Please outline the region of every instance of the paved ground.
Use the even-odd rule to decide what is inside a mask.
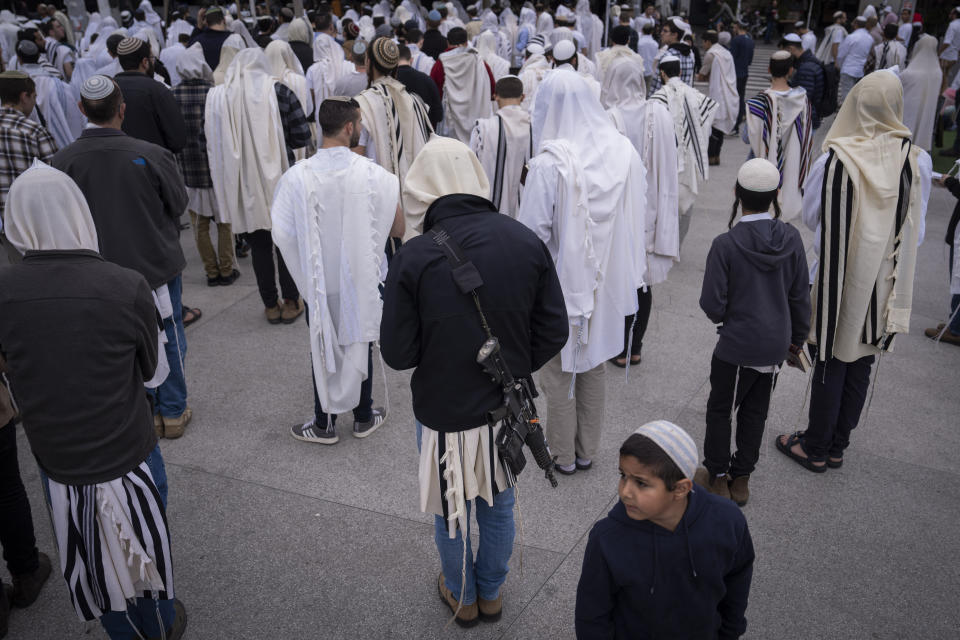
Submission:
[[[654,294],[654,307],[640,368],[607,371],[608,411],[601,451],[594,470],[565,478],[555,491],[534,471],[523,474],[520,494],[524,528],[506,585],[503,621],[466,631],[444,627],[449,615],[436,596],[437,558],[430,519],[418,512],[415,440],[407,372],[376,374],[375,399],[389,398],[390,422],[365,442],[348,436],[333,448],[294,441],[288,427],[312,411],[306,326],[269,326],[264,319],[248,257],[240,263],[244,276],[232,287],[207,288],[191,236],[185,235],[185,300],[203,309],[204,318],[189,330],[188,378],[194,421],[183,439],[161,443],[170,480],[170,514],[179,592],[191,615],[187,637],[202,640],[276,638],[572,638],[575,591],[587,532],[616,500],[616,448],[635,427],[656,417],[676,421],[702,442],[710,357],[716,334],[697,306],[707,248],[728,221],[735,171],[747,153],[739,140],[729,139],[697,206],[680,262]],[[806,379],[793,369],[783,373],[774,396],[751,502],[745,509],[758,554],[749,610],[748,638],[957,638],[960,627],[960,541],[958,537],[960,404],[956,383],[960,349],[923,338],[922,329],[944,319],[948,301],[944,231],[955,201],[945,190],[936,188],[927,219],[927,240],[919,252],[911,333],[898,338],[895,352],[882,358],[869,415],[856,432],[843,469],[816,477],[774,451],[773,438],[800,425]],[[61,580],[52,579],[33,608],[13,613],[11,639],[61,640],[82,633]],[[21,433],[21,464],[32,502],[40,549],[54,553],[35,465]],[[87,637],[104,637],[96,626]]]

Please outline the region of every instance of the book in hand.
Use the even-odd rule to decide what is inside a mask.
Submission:
[[[796,368],[806,373],[812,369],[812,364],[805,350],[801,347],[791,345],[786,356],[786,362],[788,366]]]

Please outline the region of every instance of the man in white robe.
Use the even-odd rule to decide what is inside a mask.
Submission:
[[[577,52],[575,43],[571,40],[563,40],[554,47],[552,53],[555,69],[566,68],[574,70],[586,80],[598,99],[601,97],[601,86],[594,74],[596,67],[592,61]]]
[[[471,135],[470,147],[477,155],[490,183],[490,199],[500,212],[515,218],[519,207],[522,172],[531,155],[530,113],[523,107],[523,83],[515,76],[506,76],[496,83],[495,98],[499,108],[493,117],[478,120]]]
[[[406,175],[414,159],[433,133],[427,108],[420,97],[410,93],[395,77],[400,53],[395,42],[386,38],[377,38],[368,49],[368,72],[371,78],[370,87],[356,96],[362,115],[362,128],[358,150],[398,178],[401,192],[405,181]],[[422,217],[412,216],[407,212],[404,240],[421,233]]]
[[[630,28],[624,25],[619,25],[611,31],[611,40],[613,46],[596,54],[597,74],[601,84],[601,101],[605,107],[611,106],[607,96],[612,92],[618,91],[618,87],[612,86],[607,70],[617,61],[626,60],[635,65],[639,66],[643,76],[645,60],[628,46],[631,33]],[[644,84],[643,91],[639,97],[641,99],[645,98],[646,93]]]
[[[75,141],[82,131],[86,121],[77,104],[78,98],[73,89],[61,79],[54,77],[38,63],[39,51],[36,45],[29,41],[22,41],[18,46],[18,58],[20,70],[28,74],[35,82],[37,95],[36,106],[30,118],[44,126],[53,137],[60,150]]]
[[[160,53],[159,58],[170,75],[170,86],[174,87],[180,84],[181,78],[177,70],[177,63],[180,57],[186,50],[185,44],[189,41],[189,34],[183,34],[183,37],[178,41],[164,48]]]
[[[680,234],[681,243],[689,228],[690,218],[689,213],[697,197],[699,182],[709,178],[707,156],[708,137],[718,105],[710,98],[680,80],[680,61],[676,57],[667,56],[660,60],[659,71],[664,85],[650,97],[664,104],[670,112],[677,141],[678,155]]]
[[[321,148],[310,158],[293,166],[279,181],[271,210],[273,238],[307,304],[315,400],[313,419],[292,427],[291,435],[299,440],[324,444],[337,443],[336,414],[354,410],[353,436],[364,439],[381,426],[388,416],[383,408],[372,408],[372,345],[379,337],[382,303],[378,288],[387,235],[399,237],[403,232],[403,215],[398,206],[400,186],[396,177],[375,163],[350,150],[358,145],[361,126],[360,106],[352,99],[331,98],[324,101],[317,110],[323,137]]]
[[[494,89],[494,80],[492,72],[477,50],[468,45],[465,30],[461,28],[453,28],[448,34],[449,50],[440,55],[430,74],[442,95],[444,118],[440,125],[440,134],[457,139],[465,143],[469,141],[470,133],[477,119],[488,117],[492,110],[491,100]]]
[[[833,14],[834,22],[835,23],[825,28],[823,39],[818,47],[816,51],[816,55],[819,60],[825,64],[836,63],[839,46],[847,36],[847,30],[845,26],[846,20],[846,14],[842,11],[837,11]]]
[[[640,157],[628,139],[617,131],[589,83],[572,69],[560,68],[550,73],[541,84],[532,116],[535,157],[530,162],[517,219],[534,231],[547,246],[555,262],[565,300],[570,327],[569,338],[559,356],[550,360],[541,371],[541,386],[547,398],[547,436],[551,450],[557,457],[557,470],[567,475],[590,468],[598,449],[604,414],[604,363],[622,350],[623,318],[638,311],[636,290],[644,286],[646,264],[643,240],[646,205],[646,175]]]
[[[497,54],[497,33],[487,30],[478,35],[476,42],[476,47],[481,57],[490,69],[495,82],[510,74],[510,62]]]
[[[336,31],[331,15],[327,14],[317,18],[318,31],[313,42],[314,62],[306,72],[307,85],[311,95],[312,104],[319,104],[325,99],[334,94],[334,89],[337,82],[341,77],[355,70],[354,65],[346,60],[343,48],[335,39]]]
[[[537,43],[530,43],[526,49],[526,59],[518,74],[524,86],[524,99],[523,106],[528,110],[532,108],[533,98],[541,81],[551,69],[551,65],[544,54],[544,47]]]
[[[630,316],[625,317],[623,352],[611,362],[618,366],[626,367],[629,352],[629,366],[640,365],[642,345],[652,305],[652,286],[666,281],[669,270],[679,259],[679,236],[677,154],[677,145],[670,113],[661,102],[643,99],[645,80],[642,68],[638,68],[627,59],[618,59],[608,68],[612,90],[608,97],[611,104],[608,111],[618,130],[629,138],[640,156],[646,171],[646,194],[645,243],[647,266],[645,280],[647,287],[637,291],[639,308],[636,317]]]
[[[889,24],[884,27],[883,34],[883,41],[874,47],[868,60],[868,67],[873,70],[887,69],[896,66],[901,70],[905,68],[907,60],[907,50],[905,45],[897,40],[897,25]]]
[[[778,202],[784,220],[789,222],[800,214],[803,194],[801,188],[806,179],[812,155],[813,141],[812,107],[804,89],[800,87],[791,88],[787,80],[793,69],[791,55],[785,51],[778,51],[771,56],[769,71],[772,77],[771,86],[747,102],[744,138],[751,148],[752,155],[769,161],[775,165],[781,173],[782,182],[778,195]]]
[[[423,32],[418,29],[407,31],[407,46],[410,50],[411,54],[411,66],[422,73],[429,75],[436,61],[421,50],[423,42]]]
[[[718,33],[709,29],[702,36],[704,50],[703,63],[698,77],[700,81],[709,80],[708,94],[718,105],[711,132],[708,148],[708,158],[710,166],[719,165],[724,136],[732,133],[735,129],[739,108],[739,97],[735,66],[731,53],[723,47],[717,45]]]

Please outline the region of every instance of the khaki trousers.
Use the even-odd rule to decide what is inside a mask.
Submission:
[[[234,263],[234,242],[230,223],[216,223],[218,239],[218,249],[215,253],[210,235],[210,225],[213,219],[190,210],[189,212],[193,228],[198,251],[201,257],[207,277],[229,276],[232,272]]]
[[[605,397],[605,362],[592,369],[576,375],[573,400],[568,398],[572,374],[561,370],[561,357],[558,355],[547,363],[540,371],[541,387],[547,399],[547,418],[545,430],[551,451],[557,458],[557,465],[573,465],[576,457],[591,460],[595,458],[599,446],[604,419]]]

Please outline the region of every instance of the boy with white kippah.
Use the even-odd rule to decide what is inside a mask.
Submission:
[[[709,319],[720,326],[718,343],[712,355],[710,380],[711,390],[707,403],[704,460],[706,472],[698,475],[697,482],[715,494],[732,499],[742,507],[749,499],[748,480],[757,462],[770,400],[780,366],[789,352],[799,354],[809,330],[810,306],[807,264],[802,240],[797,229],[779,220],[781,208],[776,201],[782,176],[775,165],[766,159],[756,158],[745,162],[739,171],[735,189],[736,199],[729,224],[730,230],[715,238],[708,254],[700,304]],[[731,417],[737,411],[736,451],[730,456]],[[742,206],[740,222],[734,223]],[[768,213],[772,205],[775,215]]]
[[[697,448],[691,437],[680,427],[662,419],[642,425],[620,446],[618,502],[605,518],[593,526],[586,548],[576,601],[576,633],[579,640],[599,638],[737,638],[747,630],[745,614],[752,576],[754,550],[746,519],[733,504],[695,487],[692,481],[697,465]]]

